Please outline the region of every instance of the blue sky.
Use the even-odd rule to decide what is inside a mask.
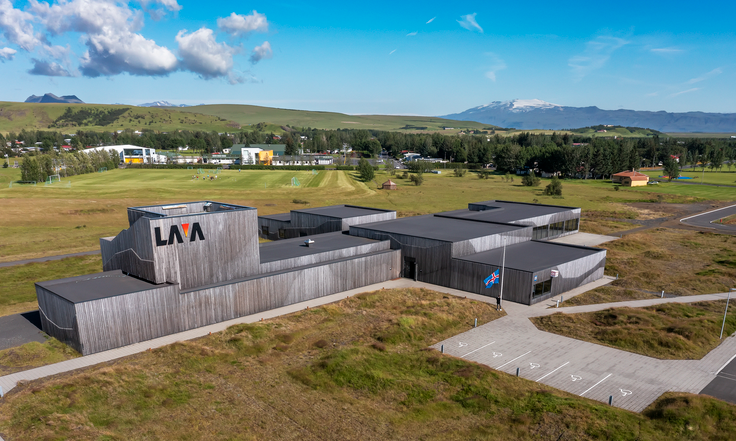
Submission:
[[[176,104],[233,103],[360,114],[399,114],[442,115],[495,101],[536,98],[561,105],[675,111],[736,112],[736,1],[667,2],[625,1],[604,4],[587,2],[472,2],[452,4],[445,2],[211,2],[180,0],[144,0],[136,2],[73,0],[50,2],[0,0],[0,100],[22,101],[34,93],[77,94],[84,102],[137,104],[162,99]]]

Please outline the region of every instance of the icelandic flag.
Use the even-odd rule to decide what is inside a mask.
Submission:
[[[500,282],[499,270],[497,268],[497,270],[485,279],[484,282],[486,288],[490,288],[491,287],[495,284]]]

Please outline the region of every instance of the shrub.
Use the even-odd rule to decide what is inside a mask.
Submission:
[[[545,188],[545,195],[553,195],[557,196],[562,195],[562,184],[558,177],[554,176],[551,181],[549,185]]]
[[[533,187],[539,186],[541,182],[540,178],[536,177],[536,176],[533,171],[530,170],[529,173],[522,178],[522,184],[525,186],[535,186]]]
[[[413,174],[410,176],[410,180],[415,186],[419,186],[422,185],[423,181],[423,175],[421,174]]]
[[[454,176],[457,177],[462,177],[466,175],[467,170],[462,168],[455,168],[453,172]]]
[[[369,181],[374,179],[375,175],[375,170],[365,158],[360,158],[358,166],[358,172],[360,176],[363,181]]]

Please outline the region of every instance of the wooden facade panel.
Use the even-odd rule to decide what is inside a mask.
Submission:
[[[82,347],[79,338],[77,326],[77,319],[74,304],[37,285],[35,287],[37,295],[42,328],[45,333],[68,345],[81,353]]]
[[[531,240],[532,232],[532,227],[527,228],[520,228],[516,230],[482,237],[474,238],[466,241],[456,242],[452,244],[452,257],[460,257],[469,255],[502,247],[505,245],[510,245]]]
[[[576,288],[580,286],[602,278],[604,274],[606,255],[606,251],[601,249],[601,252],[568,262],[540,271],[533,273],[537,278],[537,283],[552,279],[551,292],[540,297],[534,299],[534,303],[536,303],[561,294]],[[551,276],[551,270],[559,270],[559,275],[553,279]]]
[[[500,265],[496,266],[474,262],[452,259],[452,274],[449,287],[490,297],[498,297],[501,293],[501,284],[495,284],[490,288],[486,288],[483,281],[496,270],[500,270]],[[532,294],[532,273],[506,268],[503,275],[504,282],[503,291],[503,299],[513,302],[530,305]]]
[[[270,262],[260,264],[260,272],[262,274],[279,271],[341,259],[381,251],[385,251],[390,249],[390,241],[381,241],[332,251]]]

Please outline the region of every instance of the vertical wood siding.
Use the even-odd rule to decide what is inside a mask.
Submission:
[[[496,270],[500,269],[500,265],[490,265],[456,259],[452,260],[452,274],[450,287],[469,292],[492,297],[498,297],[501,292],[500,284],[495,284],[490,288],[486,288],[483,281]],[[527,305],[531,304],[532,275],[528,272],[505,268],[503,276],[504,280],[503,293],[503,299]]]
[[[81,353],[83,353],[78,331],[76,314],[74,304],[35,284],[40,313],[42,329],[45,333],[68,345]]]

